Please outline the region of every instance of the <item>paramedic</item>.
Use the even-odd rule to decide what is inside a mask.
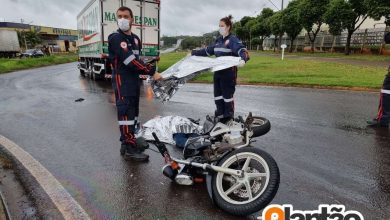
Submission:
[[[241,57],[241,59],[239,67],[242,67],[249,59],[249,55],[247,50],[240,40],[235,35],[231,34],[232,26],[232,16],[230,15],[221,19],[219,23],[219,32],[221,36],[218,37],[214,43],[205,48],[198,50],[193,50],[191,55],[198,56],[210,56],[215,55],[216,57],[227,56],[234,56]],[[221,123],[226,123],[233,119],[234,115],[234,97],[237,75],[237,66],[229,68],[220,71],[216,71],[214,75],[214,98],[216,106],[215,116]]]
[[[161,77],[159,73],[149,66],[140,61],[141,49],[142,44],[138,36],[131,32],[131,28],[134,18],[131,8],[125,7],[121,7],[116,11],[117,21],[119,29],[113,33],[108,38],[108,44],[109,56],[112,72],[112,84],[115,94],[119,127],[121,135],[120,137],[121,145],[120,153],[126,159],[131,159],[137,161],[147,161],[149,156],[143,153],[145,149],[138,144],[135,136],[135,132],[137,124],[139,111],[140,89],[140,83],[139,74],[153,76],[154,80],[159,80]]]

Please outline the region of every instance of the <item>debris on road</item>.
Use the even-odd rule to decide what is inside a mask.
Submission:
[[[85,100],[86,99],[80,98],[78,99],[76,99],[75,102],[81,102]]]

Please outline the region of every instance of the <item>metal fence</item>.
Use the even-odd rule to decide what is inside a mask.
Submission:
[[[364,48],[375,49],[379,50],[380,48],[384,46],[384,35],[390,30],[383,28],[377,28],[373,29],[358,30],[352,35],[351,42],[351,48],[363,50]],[[347,32],[343,32],[340,36],[334,36],[328,33],[320,32],[317,36],[314,44],[316,50],[321,51],[341,50],[345,47],[347,40]],[[311,43],[307,34],[296,37],[297,38],[292,46],[294,51],[302,51],[306,48],[311,47]],[[263,45],[264,50],[270,50],[274,49],[274,42],[275,38],[276,37],[272,36],[264,40]],[[291,41],[286,34],[282,39],[282,44],[286,44],[290,48]],[[252,45],[252,49],[257,49],[258,46]]]

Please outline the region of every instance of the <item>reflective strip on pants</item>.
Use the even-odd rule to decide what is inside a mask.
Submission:
[[[221,100],[223,99],[223,96],[219,96],[214,98],[216,100],[214,101]]]
[[[230,98],[232,99],[224,99],[224,102],[228,103],[234,101],[234,98]]]
[[[135,121],[133,120],[129,120],[131,121],[118,121],[119,125],[134,125],[135,123]]]

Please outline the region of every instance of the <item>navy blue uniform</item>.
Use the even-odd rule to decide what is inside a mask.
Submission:
[[[388,126],[390,122],[390,66],[389,67],[389,73],[387,74],[386,74],[385,78],[381,92],[380,96],[380,100],[377,118],[376,118],[380,125],[384,126]]]
[[[214,77],[214,97],[217,109],[216,108],[215,116],[221,119],[223,118],[228,119],[234,117],[234,97],[236,83],[237,73],[237,67],[230,68],[215,72]],[[227,56],[237,56],[246,62],[249,60],[249,56],[247,50],[240,40],[235,36],[231,34],[223,38],[222,36],[218,37],[214,43],[205,48],[198,50],[192,51],[192,55],[199,56],[210,56],[215,55],[216,57]]]
[[[139,75],[154,75],[154,70],[140,61],[139,57],[141,54],[141,42],[138,36],[134,34],[128,35],[124,34],[121,30],[117,30],[108,37],[109,58],[111,63],[112,75],[112,84],[115,94],[119,126],[121,134],[120,141],[125,144],[135,145],[135,139],[134,132],[137,124],[139,112],[140,83]]]

